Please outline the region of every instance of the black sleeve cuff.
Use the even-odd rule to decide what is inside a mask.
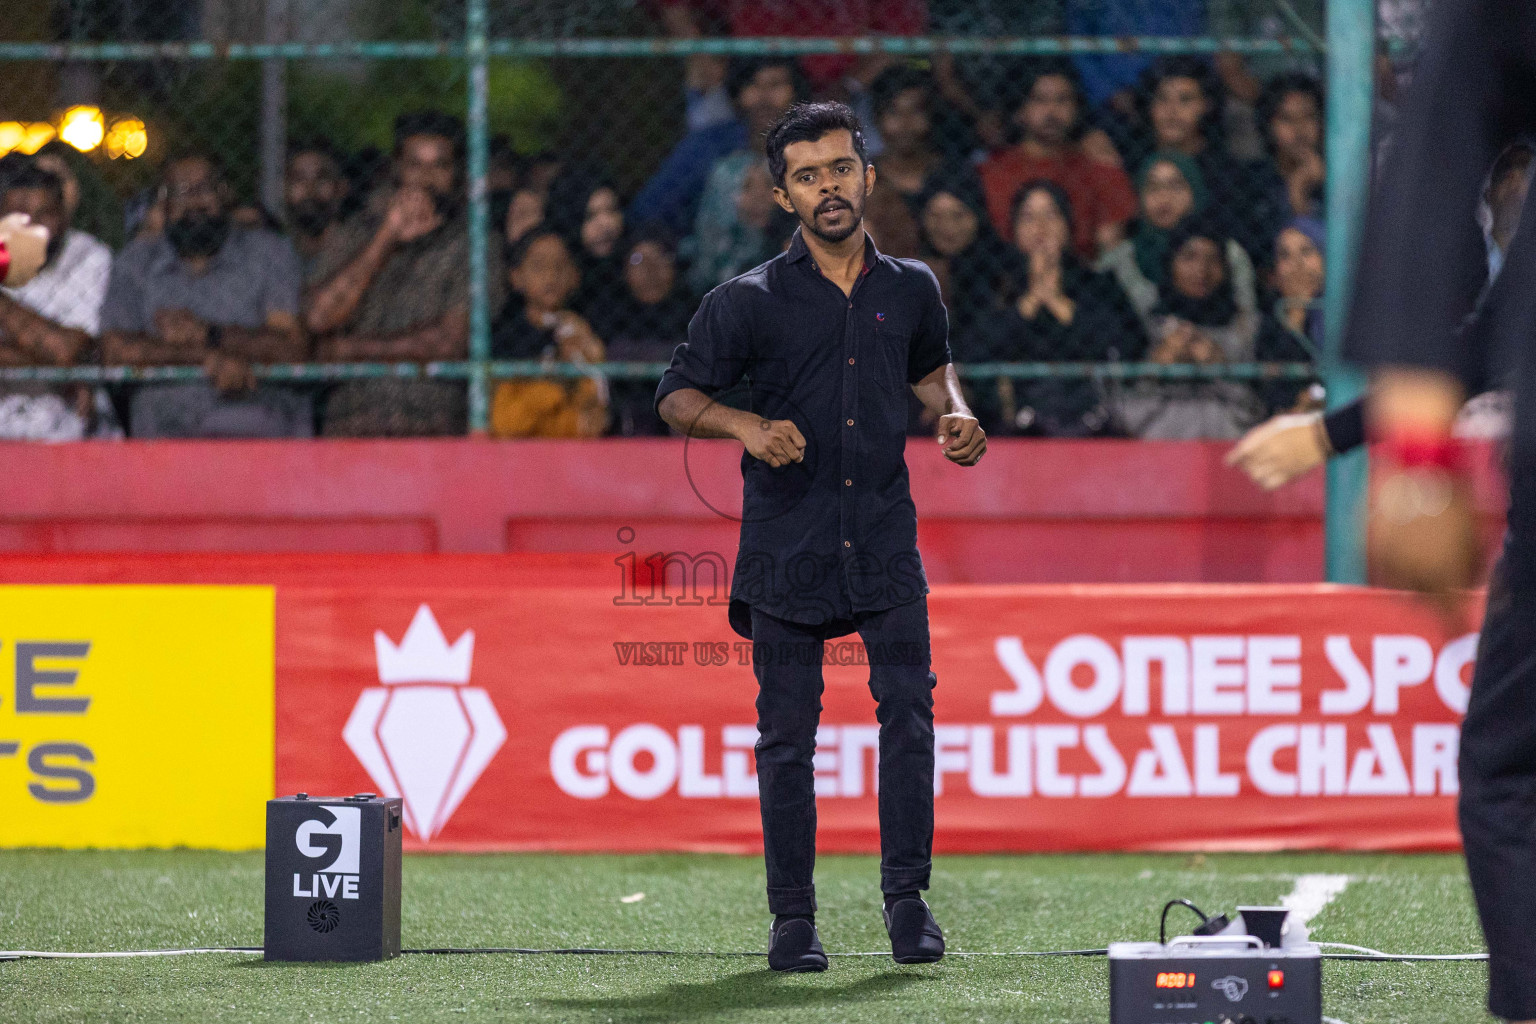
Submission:
[[[1342,454],[1364,444],[1366,431],[1365,424],[1364,399],[1358,399],[1353,402],[1334,410],[1326,415],[1323,420],[1324,430],[1335,453]]]

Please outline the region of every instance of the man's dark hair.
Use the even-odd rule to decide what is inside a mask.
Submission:
[[[868,167],[869,159],[861,124],[853,110],[842,102],[823,101],[811,103],[796,103],[768,130],[765,148],[772,180],[780,188],[784,188],[787,170],[785,151],[788,145],[798,142],[815,142],[831,132],[845,130],[850,133],[854,149],[864,167]]]
[[[208,165],[214,179],[219,182],[227,181],[227,166],[220,155],[212,151],[194,148],[184,148],[173,151],[162,161],[159,171],[159,180],[164,184],[171,168],[178,164],[193,161],[201,161]]]
[[[396,156],[400,154],[405,140],[413,136],[424,135],[441,137],[450,141],[456,161],[462,163],[466,146],[464,125],[459,118],[438,110],[426,109],[401,113],[394,122],[394,152]]]
[[[925,105],[932,107],[934,83],[930,74],[908,65],[896,65],[882,72],[873,81],[870,86],[873,114],[877,121],[882,117],[902,93],[915,90],[922,91]]]
[[[13,169],[7,169],[4,177],[0,179],[0,192],[7,192],[17,189],[38,189],[47,192],[51,201],[55,203],[62,209],[64,204],[64,186],[59,176],[38,166],[34,161],[19,162]]]
[[[1255,104],[1255,119],[1266,147],[1272,149],[1273,145],[1270,135],[1269,128],[1281,104],[1289,95],[1297,93],[1308,95],[1312,98],[1321,117],[1325,109],[1324,92],[1321,84],[1315,76],[1301,72],[1286,72],[1275,76],[1265,84]]]
[[[733,58],[728,67],[725,83],[728,95],[733,104],[737,102],[740,94],[756,77],[759,72],[767,68],[782,67],[788,69],[794,88],[796,101],[804,101],[810,97],[810,86],[796,58],[787,56],[756,57]]]
[[[1208,102],[1208,109],[1200,125],[1201,134],[1210,142],[1220,138],[1225,94],[1224,88],[1209,61],[1196,55],[1180,54],[1160,57],[1143,73],[1136,95],[1138,106],[1144,121],[1150,124],[1150,104],[1157,90],[1165,81],[1175,78],[1187,78],[1196,82]]]
[[[550,237],[558,239],[566,248],[568,253],[574,260],[575,252],[571,240],[562,232],[546,222],[541,222],[529,229],[514,242],[509,244],[505,250],[505,264],[508,271],[522,266],[534,244],[543,238]]]
[[[307,153],[314,153],[322,156],[331,162],[336,169],[338,176],[344,176],[349,157],[343,151],[327,138],[317,136],[312,138],[305,138],[291,141],[287,148],[287,159],[290,163],[297,156]]]

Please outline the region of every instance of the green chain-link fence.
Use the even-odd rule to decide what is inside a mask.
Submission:
[[[702,291],[782,250],[796,220],[774,204],[759,133],[793,99],[843,98],[863,116],[879,180],[865,218],[882,251],[928,261],[944,286],[956,362],[989,429],[1005,434],[1230,437],[1266,414],[1304,402],[1322,350],[1323,10],[1317,0],[1055,0],[1027,3],[947,0],[592,3],[443,0],[11,0],[0,20],[0,186],[7,209],[46,210],[57,179],[71,230],[44,280],[0,307],[0,435],[28,436],[490,433],[500,436],[664,433],[648,398]],[[1397,3],[1393,32],[1411,38],[1418,5]]]

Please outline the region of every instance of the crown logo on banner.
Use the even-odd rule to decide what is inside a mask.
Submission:
[[[427,604],[422,604],[418,609],[399,645],[395,645],[382,630],[375,630],[374,639],[379,679],[382,684],[409,683],[446,683],[463,685],[469,681],[475,635],[473,630],[466,630],[451,647]]]
[[[487,690],[469,684],[475,633],[468,629],[450,646],[428,605],[420,605],[398,646],[380,629],[373,634],[380,686],[363,689],[343,730],[343,738],[383,794],[402,798],[405,824],[422,842],[429,842],[440,833],[506,739],[507,732]]]

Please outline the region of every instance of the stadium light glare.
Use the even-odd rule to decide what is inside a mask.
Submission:
[[[126,116],[114,120],[106,134],[105,140],[107,154],[110,159],[135,159],[144,155],[147,150],[148,140],[146,124],[140,119],[132,116]]]
[[[57,136],[80,152],[88,152],[100,146],[105,136],[105,122],[102,112],[99,107],[82,105],[69,108],[60,119]]]
[[[45,122],[35,122],[26,125],[24,137],[17,149],[24,154],[30,155],[34,154],[49,142],[53,141],[57,134],[55,129],[52,125]]]
[[[0,122],[0,157],[18,149],[26,137],[26,126],[20,122],[14,121]]]

